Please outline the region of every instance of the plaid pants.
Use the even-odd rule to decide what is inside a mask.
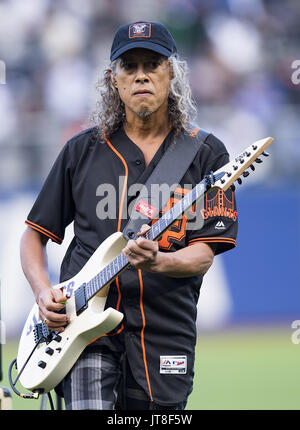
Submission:
[[[64,379],[62,385],[62,389],[64,396],[66,409],[71,410],[110,410],[115,409],[121,377],[121,364],[122,354],[113,352],[107,353],[100,350],[87,348],[81,355],[71,370]]]
[[[129,364],[123,360],[124,354],[117,352],[113,352],[104,347],[87,348],[81,355],[71,370],[66,376],[60,385],[64,396],[65,404],[67,410],[106,410],[123,409],[130,410],[169,409],[184,410],[186,401],[174,406],[161,406],[151,403],[147,395],[135,381],[132,375]],[[125,374],[126,385],[121,387],[122,373]],[[122,399],[120,404],[120,396]]]

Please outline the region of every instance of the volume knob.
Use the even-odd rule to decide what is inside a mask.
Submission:
[[[52,338],[52,340],[56,340],[54,341],[59,342],[62,340],[62,337],[58,334],[54,334]]]
[[[46,353],[51,356],[53,355],[54,351],[52,348],[48,347],[45,349],[45,353]]]
[[[45,362],[41,360],[38,362],[38,366],[42,368],[43,370],[46,366],[46,362]]]

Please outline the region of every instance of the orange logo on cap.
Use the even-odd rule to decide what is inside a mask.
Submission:
[[[151,37],[151,24],[147,23],[136,23],[138,24],[133,24],[129,26],[129,36],[130,40],[132,38],[144,37],[149,38]]]

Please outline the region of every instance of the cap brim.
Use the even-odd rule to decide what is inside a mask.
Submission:
[[[152,43],[154,42],[145,41],[142,41],[138,42],[133,42],[129,43],[121,48],[111,55],[111,61],[115,60],[127,51],[138,48],[142,48],[150,50],[158,53],[167,57],[171,57],[172,53],[171,51],[158,44]]]

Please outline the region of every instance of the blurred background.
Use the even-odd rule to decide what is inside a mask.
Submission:
[[[17,352],[17,343],[26,317],[33,303],[33,296],[20,267],[19,244],[27,215],[59,151],[69,138],[87,126],[87,120],[97,101],[95,84],[108,62],[113,35],[119,26],[137,20],[163,22],[176,39],[180,56],[188,61],[193,94],[198,106],[198,126],[213,132],[224,143],[233,157],[254,141],[269,136],[276,138],[268,151],[271,155],[237,190],[240,226],[237,248],[215,259],[214,267],[208,272],[203,286],[198,309],[198,335],[195,387],[188,404],[188,409],[300,409],[300,334],[295,331],[300,325],[300,296],[298,274],[300,236],[299,217],[300,192],[299,188],[300,166],[300,70],[295,69],[295,61],[300,60],[300,1],[293,0],[126,0],[0,0],[0,202],[0,265],[2,317],[1,336],[3,347],[3,385],[7,385],[7,366]],[[48,244],[49,268],[53,282],[57,283],[60,263],[72,235],[71,225],[62,246]],[[14,409],[39,409],[38,402],[18,399],[13,396]]]

